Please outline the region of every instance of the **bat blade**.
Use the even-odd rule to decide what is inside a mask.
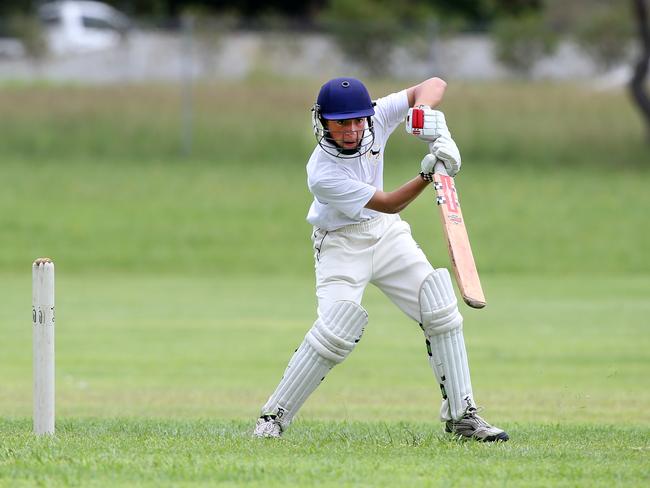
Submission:
[[[486,306],[486,300],[483,292],[461,209],[457,192],[453,179],[445,174],[435,173],[434,178],[434,189],[436,193],[436,202],[439,209],[444,231],[447,241],[451,263],[463,299],[471,308],[482,308]]]

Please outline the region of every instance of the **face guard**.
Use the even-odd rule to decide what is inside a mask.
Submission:
[[[366,154],[373,146],[375,139],[375,133],[371,116],[366,117],[366,125],[356,148],[348,149],[339,146],[334,140],[327,126],[326,120],[322,115],[320,107],[316,102],[312,109],[312,124],[315,136],[318,144],[327,154],[343,159],[352,159]],[[332,120],[347,120],[345,119],[329,119]]]
[[[369,151],[374,144],[375,136],[372,120],[374,113],[374,105],[366,88],[362,82],[354,78],[346,77],[329,80],[321,87],[317,100],[312,109],[312,121],[314,133],[318,144],[327,154],[344,159],[352,159],[363,155]],[[327,121],[339,121],[366,118],[366,125],[356,147],[348,149],[337,144],[327,126]]]

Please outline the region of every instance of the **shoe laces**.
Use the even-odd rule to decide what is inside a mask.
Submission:
[[[465,413],[461,419],[473,419],[483,426],[490,427],[488,423],[477,414],[482,411],[483,411],[483,407],[468,407]]]
[[[279,427],[280,431],[284,430],[282,425],[279,420],[278,420],[276,415],[272,414],[266,414],[259,417],[262,419],[267,422],[271,422]]]
[[[484,410],[484,407],[480,406],[471,406],[466,409],[466,410],[464,415],[475,416],[480,412]]]

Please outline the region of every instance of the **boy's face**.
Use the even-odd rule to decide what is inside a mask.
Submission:
[[[330,138],[341,148],[345,150],[353,150],[357,148],[361,142],[363,138],[366,125],[366,117],[360,118],[340,120],[326,120]]]

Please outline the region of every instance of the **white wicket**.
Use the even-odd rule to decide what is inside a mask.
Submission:
[[[55,426],[55,387],[54,342],[55,308],[54,295],[54,263],[48,258],[39,258],[33,263],[32,272],[33,284],[32,290],[33,354],[33,423],[34,433],[38,435],[47,434],[54,434]]]

